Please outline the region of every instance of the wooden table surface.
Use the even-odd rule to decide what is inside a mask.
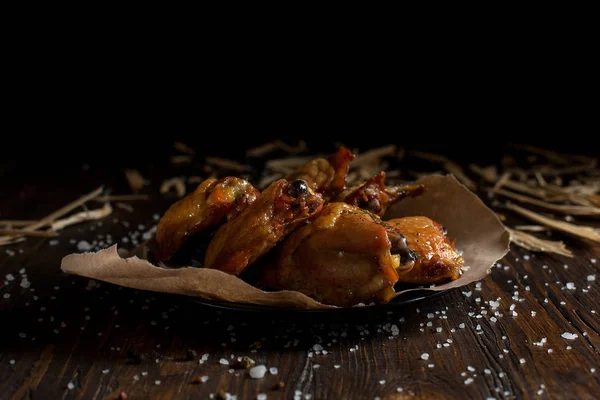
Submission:
[[[600,397],[600,260],[600,246],[554,233],[551,238],[564,240],[576,256],[571,259],[559,255],[537,254],[514,247],[485,280],[425,301],[389,311],[323,314],[281,313],[261,314],[221,310],[195,304],[189,298],[131,290],[62,273],[59,267],[62,256],[76,251],[79,242],[121,241],[135,231],[146,232],[156,223],[156,219],[176,198],[158,194],[159,183],[165,178],[189,173],[181,167],[165,168],[151,164],[139,168],[151,182],[141,191],[150,195],[150,201],[131,202],[134,211],[118,208],[107,218],[68,227],[56,239],[28,238],[25,242],[0,248],[0,399],[116,399],[122,391],[131,399],[197,399],[217,398],[258,399],[401,399],[406,398],[465,399],[591,399]],[[0,199],[0,219],[38,219],[102,184],[117,194],[130,193],[121,166],[97,163],[56,171],[19,176],[16,165],[8,163],[2,170],[3,187]],[[233,357],[248,356],[269,369],[263,379],[252,379],[245,369],[232,369]],[[508,225],[525,221],[509,216]],[[564,332],[578,335],[573,339],[563,338]],[[204,376],[205,383],[193,383]]]

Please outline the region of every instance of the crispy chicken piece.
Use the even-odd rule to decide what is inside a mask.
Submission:
[[[258,198],[259,192],[248,181],[234,177],[227,177],[218,180],[214,179],[208,179],[201,183],[195,191],[172,205],[165,213],[159,222],[155,236],[156,242],[155,258],[160,261],[170,259],[190,236],[194,235],[209,227],[216,227],[227,219],[232,219]]]
[[[220,227],[208,247],[204,266],[208,268],[214,268],[237,276],[290,233],[299,225],[321,209],[324,201],[320,194],[312,192],[305,181],[301,180],[289,181],[282,179],[273,183],[261,193],[258,199],[243,211],[235,218]]]
[[[323,194],[326,199],[333,198],[346,187],[346,179],[349,169],[349,165],[355,155],[349,150],[342,146],[337,152],[329,156],[328,159],[320,158],[314,159],[308,162],[287,177],[287,180],[292,181],[298,179],[306,181],[311,190]]]
[[[414,197],[422,194],[425,189],[424,185],[417,184],[386,187],[384,182],[385,180],[385,172],[381,171],[378,175],[374,176],[364,183],[349,188],[338,194],[335,200],[347,203],[367,210],[379,216],[383,216],[388,208],[390,206],[404,198],[409,196]]]
[[[398,281],[398,271],[404,270],[404,266],[408,261],[410,269],[412,263],[403,237],[373,214],[348,204],[336,202],[327,204],[319,214],[308,224],[296,230],[277,247],[276,262],[265,269],[263,283],[273,289],[299,291],[323,303],[340,306],[351,306],[359,303],[386,302],[390,300],[394,293],[393,285]]]
[[[420,216],[414,216],[385,221],[396,229],[406,238],[408,246],[415,256],[414,266],[411,270],[399,271],[399,282],[426,284],[441,283],[446,281],[458,279],[462,273],[461,268],[464,263],[463,257],[455,250],[454,246],[445,235],[446,231],[441,225],[426,217]]]

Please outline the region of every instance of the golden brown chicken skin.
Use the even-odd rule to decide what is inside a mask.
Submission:
[[[355,155],[349,150],[342,146],[337,152],[329,156],[328,159],[318,158],[310,161],[300,167],[285,179],[291,181],[299,179],[306,181],[310,188],[315,192],[321,193],[327,199],[334,197],[346,187],[346,179],[349,169],[349,165]]]
[[[454,246],[445,235],[445,230],[441,225],[426,217],[420,216],[415,216],[389,220],[385,222],[399,231],[406,239],[408,247],[416,256],[413,268],[399,271],[399,282],[426,284],[441,283],[446,281],[458,279],[461,274],[461,268],[464,263],[463,257],[455,250]]]
[[[398,271],[402,263],[398,245],[402,245],[402,238],[375,215],[350,205],[336,202],[327,204],[318,216],[312,219],[311,223],[296,230],[278,246],[275,263],[265,268],[264,284],[273,289],[299,291],[323,303],[345,307],[360,303],[381,302],[389,301],[394,293],[393,285],[398,281]]]
[[[216,227],[227,219],[231,219],[258,198],[259,192],[248,181],[235,177],[228,177],[221,179],[208,179],[201,183],[196,190],[174,204],[168,209],[159,222],[155,236],[156,242],[154,257],[160,261],[170,259],[190,236],[194,235],[209,227]]]
[[[249,206],[236,217],[220,227],[208,246],[204,267],[217,269],[234,275],[238,275],[273,247],[299,225],[321,209],[324,201],[321,195],[311,191],[304,180],[296,180],[292,182],[282,179],[273,183],[263,191],[256,201]]]
[[[416,184],[396,186],[385,186],[385,174],[383,171],[362,184],[356,185],[343,191],[336,197],[336,201],[340,201],[362,208],[380,216],[384,215],[388,207],[406,197],[414,197],[422,194],[425,189],[424,185]]]

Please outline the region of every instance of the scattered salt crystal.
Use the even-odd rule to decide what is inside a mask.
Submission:
[[[49,243],[50,246],[54,246],[60,243],[59,242],[58,240],[50,240]]]
[[[156,385],[160,385],[161,383],[161,381],[160,380],[156,380],[155,383]]]
[[[595,281],[596,277],[595,274],[591,274],[593,275],[588,275],[587,277],[587,281]]]
[[[259,365],[250,369],[249,374],[251,378],[258,379],[263,378],[267,370],[267,368],[263,365]]]
[[[469,292],[462,292],[462,294],[466,297],[471,297],[472,295],[472,291],[467,291]]]
[[[490,373],[491,375],[491,370],[489,369],[484,369],[484,373],[489,375]]]
[[[471,372],[475,372],[475,368],[469,365],[468,367],[467,365],[467,370]]]
[[[75,385],[71,382],[69,382],[67,386],[67,387],[69,390],[73,390],[75,387]]]
[[[21,332],[20,334],[19,332],[19,337],[21,338],[25,338],[27,335],[26,334]]]
[[[8,273],[5,277],[5,279],[8,281],[13,281],[15,279],[13,275],[9,273],[9,275]]]
[[[206,376],[202,376],[200,379],[202,383],[206,383],[208,381],[209,377],[205,375]]]
[[[278,373],[278,369],[276,367],[273,367],[269,368],[269,370],[270,374],[275,375],[279,374]]]
[[[403,391],[403,388],[402,387],[398,387],[396,391],[399,393]]]
[[[381,385],[383,385],[387,382],[384,380],[380,380],[379,383]]]
[[[77,249],[80,251],[88,251],[92,249],[92,245],[86,241],[84,239],[77,244]]]
[[[466,324],[463,323],[459,324],[459,328],[462,329],[466,328],[465,327],[465,325]]]
[[[500,304],[499,301],[490,301],[489,304],[493,309],[498,308]]]
[[[467,378],[464,382],[465,385],[469,385],[470,384],[474,381],[473,378]]]
[[[430,318],[434,318],[434,314],[432,313],[428,313],[427,316],[427,318],[432,319]]]
[[[526,363],[526,360],[523,358],[522,357],[519,361],[521,365],[522,364]]]
[[[576,289],[575,284],[572,282],[568,282],[566,285],[567,289],[572,290]]]
[[[591,373],[595,373],[596,369],[597,368],[591,368],[590,371]]]
[[[565,332],[560,336],[562,337],[569,340],[573,340],[577,338],[579,336],[576,334],[571,333],[567,332]]]
[[[10,298],[10,294],[8,293],[6,293],[2,296],[6,299]]]
[[[223,358],[221,358],[219,362],[220,364],[225,365],[229,365],[229,361]]]
[[[314,346],[312,347],[314,351],[319,351],[323,350],[323,349],[322,345],[318,344],[314,344],[316,345],[312,345]]]
[[[14,365],[16,361],[14,359],[10,360],[9,364],[10,363],[12,365]]]
[[[429,355],[428,353],[424,353],[421,355],[421,359],[423,360],[427,360],[429,359]]]
[[[335,370],[336,369],[338,369],[342,366],[338,365],[334,365]]]
[[[514,305],[516,304],[511,304],[509,308],[510,311],[514,310],[516,306]]]
[[[109,373],[109,369],[104,369],[106,370],[102,370],[103,375],[104,374],[108,374]]]
[[[257,400],[267,400],[267,394],[263,393],[259,393],[257,396]]]

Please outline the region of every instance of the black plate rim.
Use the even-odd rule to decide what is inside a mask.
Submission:
[[[437,291],[425,290],[416,290],[405,293],[389,303],[376,305],[358,307],[327,309],[312,309],[290,308],[283,308],[261,305],[202,299],[195,297],[190,298],[190,302],[201,305],[228,311],[262,313],[308,313],[315,314],[347,312],[387,311],[399,308],[406,305],[417,303],[421,301],[438,297],[451,291],[456,288],[451,288]]]

